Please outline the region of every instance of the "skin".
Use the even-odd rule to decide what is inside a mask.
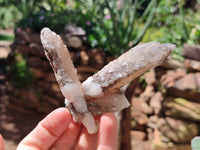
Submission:
[[[72,122],[72,117],[68,109],[64,108],[58,108],[52,112],[48,115],[41,121],[38,124],[18,145],[17,150],[73,150],[71,149],[80,150],[117,150],[117,121],[114,115],[110,113],[105,114],[98,118],[99,122],[100,122],[99,127],[99,131],[94,134],[88,134],[87,129],[80,124]],[[0,150],[4,150],[3,143],[3,139],[0,135]]]
[[[2,136],[0,134],[0,150],[5,150],[4,146],[4,142]]]

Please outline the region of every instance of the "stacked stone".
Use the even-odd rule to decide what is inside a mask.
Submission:
[[[8,57],[9,63],[11,66],[17,62],[16,54],[23,56],[26,60],[26,64],[29,70],[33,76],[33,81],[29,87],[31,88],[23,87],[19,88],[14,86],[10,83],[8,90],[10,97],[10,102],[9,107],[16,110],[20,111],[24,113],[36,112],[43,113],[48,113],[54,109],[64,105],[64,98],[61,93],[53,72],[49,63],[45,56],[43,48],[41,44],[40,37],[39,33],[34,33],[29,30],[16,29],[15,34],[16,39],[12,46],[12,51]],[[69,48],[73,62],[76,65],[80,81],[83,81],[90,76],[96,72],[105,65],[106,61],[104,52],[100,49],[94,49],[87,51],[86,44],[86,35],[84,31],[80,28],[76,27],[70,24],[66,29],[64,34],[61,35],[65,43]],[[15,72],[10,72],[8,76],[9,79],[12,80],[12,76]]]
[[[140,83],[135,90],[135,94],[132,98],[131,117],[131,123],[132,131],[131,129],[132,149],[143,150],[150,149],[147,147],[152,147],[153,150],[170,149],[168,148],[177,149],[191,149],[190,144],[192,138],[199,135],[200,127],[199,128],[200,118],[200,66],[200,46],[193,46],[185,45],[183,49],[183,55],[185,58],[184,63],[176,62],[175,60],[171,61],[167,61],[162,65],[146,73],[142,77],[143,81],[146,85],[144,89]]]

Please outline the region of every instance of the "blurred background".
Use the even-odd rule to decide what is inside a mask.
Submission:
[[[119,149],[130,150],[191,150],[191,140],[196,137],[192,142],[193,148],[200,149],[200,141],[198,137],[200,133],[200,33],[200,0],[73,0],[0,0],[0,113],[0,133],[4,137],[6,150],[14,150],[19,141],[28,133],[32,130],[37,123],[47,114],[56,108],[64,105],[64,98],[61,93],[51,68],[44,54],[39,35],[40,31],[43,27],[48,27],[60,35],[69,49],[74,64],[77,69],[79,78],[81,82],[99,70],[105,65],[132,47],[142,42],[155,41],[163,43],[171,43],[176,44],[176,48],[168,59],[161,65],[145,73],[134,81],[130,83],[125,93],[132,106],[121,113],[122,119],[120,120]]]

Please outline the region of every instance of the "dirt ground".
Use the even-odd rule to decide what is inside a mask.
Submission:
[[[7,107],[9,102],[9,96],[6,92],[7,82],[5,74],[6,73],[6,69],[5,69],[7,65],[6,58],[7,57],[10,50],[9,45],[12,43],[8,41],[0,41],[0,133],[3,137],[4,138],[5,150],[15,150],[19,141],[25,137],[37,124],[45,115],[43,114],[38,115],[34,114],[24,115],[19,113],[12,110]],[[0,34],[8,34],[12,36],[13,32],[12,30],[6,31],[1,31],[0,29]]]
[[[44,116],[45,115],[25,115],[21,114],[18,112],[13,111],[7,108],[8,100],[9,96],[5,95],[1,95],[0,98],[0,133],[3,137],[4,138],[5,150],[15,150],[16,148],[18,143],[32,130],[35,126]]]

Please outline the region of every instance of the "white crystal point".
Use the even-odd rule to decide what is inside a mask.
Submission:
[[[97,131],[98,127],[93,117],[88,110],[87,106],[80,81],[78,79],[77,72],[72,62],[70,54],[67,48],[64,44],[60,36],[53,32],[48,28],[44,28],[41,32],[41,41],[43,46],[45,50],[45,54],[47,57],[53,69],[58,83],[61,89],[61,91],[65,98],[66,105],[73,105],[73,107],[78,115],[74,114],[72,114],[74,121],[78,122],[82,122],[87,129],[89,133],[93,133]]]

